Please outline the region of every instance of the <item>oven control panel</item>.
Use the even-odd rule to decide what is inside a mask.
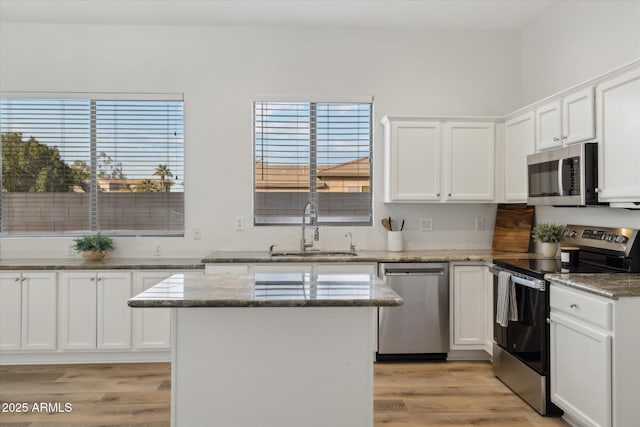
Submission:
[[[632,246],[639,230],[627,228],[613,228],[575,225],[567,225],[564,231],[564,235],[560,244],[567,244],[605,249],[616,251],[625,252],[627,248]]]

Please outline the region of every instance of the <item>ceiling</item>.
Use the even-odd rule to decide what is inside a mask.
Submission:
[[[536,16],[560,0],[0,0],[0,21],[7,22],[155,25],[256,25],[286,27],[377,27],[446,30],[519,30]]]

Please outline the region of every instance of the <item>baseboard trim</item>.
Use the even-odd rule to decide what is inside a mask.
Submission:
[[[170,362],[171,358],[171,353],[168,349],[164,351],[132,351],[110,352],[62,352],[40,353],[27,353],[23,352],[9,353],[0,353],[0,365],[24,365],[47,364],[72,364],[95,363],[119,363]]]

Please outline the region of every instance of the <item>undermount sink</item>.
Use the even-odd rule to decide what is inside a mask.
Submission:
[[[304,251],[306,252],[298,251],[273,251],[268,254],[275,257],[284,257],[288,256],[293,257],[332,257],[353,256],[357,256],[357,253],[354,251]]]

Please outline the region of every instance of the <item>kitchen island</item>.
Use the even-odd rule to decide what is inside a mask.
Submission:
[[[232,275],[175,274],[128,301],[131,307],[173,307],[172,331],[174,340],[172,353],[171,426],[319,426],[373,426],[373,365],[376,337],[376,307],[402,305],[402,299],[377,278],[369,274],[329,274],[285,273],[276,274]]]

